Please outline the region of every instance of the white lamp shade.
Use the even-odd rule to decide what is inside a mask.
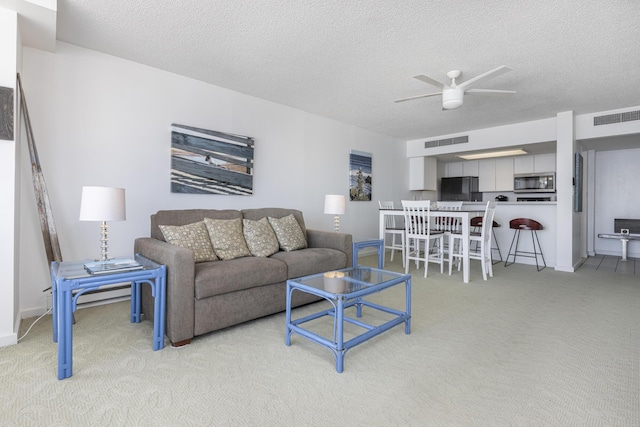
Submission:
[[[341,215],[345,213],[346,207],[346,200],[344,195],[325,195],[324,213],[326,214]]]
[[[80,214],[79,220],[84,221],[121,221],[126,220],[125,190],[122,188],[98,187],[94,186],[84,186],[82,190]]]

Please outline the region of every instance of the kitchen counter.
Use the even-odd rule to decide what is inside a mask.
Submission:
[[[495,233],[501,252],[503,260],[505,260],[514,235],[514,230],[509,228],[509,221],[516,218],[528,218],[533,219],[541,223],[545,229],[537,233],[547,265],[555,268],[557,243],[556,239],[557,221],[557,201],[529,202],[506,201],[508,202],[497,202],[494,220],[501,226],[494,228]],[[533,243],[529,232],[521,233],[519,250],[530,250]],[[486,206],[486,202],[464,202],[462,207],[471,209]],[[535,265],[535,260],[532,258],[518,257],[515,262]]]
[[[500,202],[496,202],[497,206],[508,205],[519,205],[517,206],[524,205],[551,205],[556,206],[558,201],[541,201],[529,202],[521,201],[523,202],[513,201],[502,202],[498,201]],[[487,201],[482,202],[464,202],[463,205],[475,206],[482,205],[486,205]]]

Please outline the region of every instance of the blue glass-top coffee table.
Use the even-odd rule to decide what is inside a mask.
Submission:
[[[344,366],[344,356],[348,350],[404,322],[406,335],[410,333],[411,306],[411,275],[407,275],[369,267],[358,266],[345,269],[307,276],[287,281],[286,312],[286,334],[285,343],[288,347],[291,343],[291,334],[296,333],[330,349],[336,357],[336,371],[342,373]],[[331,308],[295,320],[291,318],[291,301],[293,291],[309,293],[324,298],[332,304]],[[405,284],[406,303],[404,311],[380,305],[366,300],[365,297],[403,283]],[[304,324],[324,316],[333,317],[333,337],[327,338],[302,326]],[[378,325],[366,324],[362,319],[362,311],[364,307],[390,314],[392,319]],[[344,342],[344,325],[345,321],[363,329],[362,333]],[[351,307],[355,307],[355,318],[345,315],[345,310]]]

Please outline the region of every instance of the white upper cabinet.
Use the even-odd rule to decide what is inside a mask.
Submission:
[[[416,157],[409,159],[409,166],[410,170],[409,185],[409,190],[432,190],[437,191],[437,159],[434,157]]]
[[[534,173],[534,156],[518,156],[513,158],[514,164],[514,173],[518,174],[525,173]]]
[[[445,177],[475,176],[479,176],[479,168],[477,160],[469,161],[453,162],[445,164]]]
[[[463,162],[450,162],[452,163],[447,163],[445,166],[445,177],[456,177],[463,176]]]
[[[471,160],[463,162],[462,163],[463,168],[463,172],[462,176],[479,176],[479,164],[477,160]]]
[[[556,157],[555,153],[551,153],[547,154],[544,154],[514,157],[514,173],[531,173],[554,172],[556,171],[556,165],[555,163]]]
[[[534,166],[534,172],[538,173],[551,172],[556,172],[556,155],[553,153],[547,154],[535,155]]]
[[[510,157],[506,158],[495,158],[495,191],[514,191],[514,159]]]
[[[482,192],[505,191],[513,191],[514,162],[512,157],[506,158],[484,159],[478,161],[479,171],[479,191]]]
[[[488,192],[495,191],[496,185],[496,172],[495,159],[485,159],[478,161],[479,171],[478,175],[479,177],[479,192]]]

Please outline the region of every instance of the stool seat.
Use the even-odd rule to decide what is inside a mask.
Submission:
[[[546,267],[546,263],[537,234],[536,232],[544,229],[543,225],[538,221],[528,218],[514,218],[509,223],[509,227],[514,230],[514,236],[507,256],[505,262],[505,267],[516,262],[516,257],[519,256],[535,258],[537,271],[540,271]],[[520,232],[523,231],[531,231],[533,251],[528,251],[518,250]],[[540,256],[542,260],[542,267],[541,269],[538,260],[538,256]],[[510,256],[513,256],[513,261],[509,263]],[[515,242],[515,249],[512,251]]]
[[[538,231],[543,230],[542,224],[535,220],[527,218],[517,218],[510,221],[510,229],[533,230]]]

